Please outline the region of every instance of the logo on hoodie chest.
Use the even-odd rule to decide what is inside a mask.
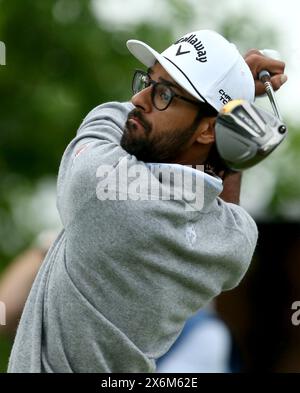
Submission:
[[[192,224],[187,224],[185,232],[185,237],[187,242],[190,247],[194,247],[195,243],[196,243],[197,237],[194,225]]]

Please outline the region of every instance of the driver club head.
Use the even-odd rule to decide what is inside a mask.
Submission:
[[[216,137],[216,147],[221,157],[230,169],[236,171],[240,171],[246,169],[255,165],[267,157],[283,140],[287,134],[287,129],[284,123],[274,115],[262,109],[256,105],[243,100],[233,100],[224,106],[218,115],[216,121],[215,131]]]

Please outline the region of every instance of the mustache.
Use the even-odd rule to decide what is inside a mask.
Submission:
[[[145,130],[145,131],[148,135],[150,133],[152,128],[150,123],[146,121],[143,117],[143,116],[139,110],[135,108],[128,114],[128,120],[130,119],[134,119],[134,118],[138,119],[138,120]]]

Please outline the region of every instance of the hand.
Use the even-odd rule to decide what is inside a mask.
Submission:
[[[256,49],[251,49],[243,56],[250,69],[252,73],[255,83],[255,95],[257,96],[265,94],[265,89],[263,83],[258,79],[258,75],[260,71],[265,70],[269,71],[271,77],[271,81],[274,91],[278,90],[287,80],[287,76],[284,74],[285,64],[284,62],[267,57],[262,54]]]

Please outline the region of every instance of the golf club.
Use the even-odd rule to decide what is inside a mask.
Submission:
[[[255,104],[242,100],[232,100],[223,107],[217,117],[215,130],[216,134],[216,144],[218,152],[229,168],[235,171],[240,171],[255,165],[267,157],[283,140],[287,134],[287,128],[282,121],[281,117],[270,80],[270,73],[265,70],[260,72],[259,79],[264,83],[266,92],[273,109],[274,115],[262,109]],[[277,51],[265,50],[261,53],[268,56],[271,52],[277,54]]]

